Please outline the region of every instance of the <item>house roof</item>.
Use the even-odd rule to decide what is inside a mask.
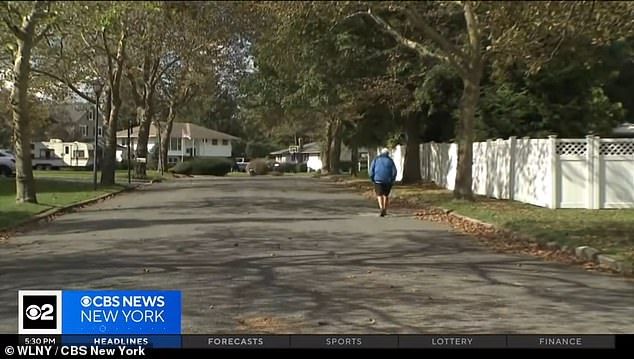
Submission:
[[[88,112],[94,109],[94,105],[88,103],[78,102],[71,103],[67,103],[52,105],[49,107],[50,117],[56,120],[64,120],[59,117],[67,116],[70,121],[75,123],[87,118]],[[98,118],[103,119],[103,113],[101,111]]]
[[[634,134],[634,123],[624,123],[614,129],[613,132],[615,134],[625,135],[629,135]]]
[[[225,133],[203,127],[192,123],[178,122],[174,122],[171,133],[171,138],[181,138],[188,134],[193,139],[219,139],[236,140],[240,138]],[[150,128],[149,138],[157,137],[157,128],[154,122]],[[131,138],[138,138],[139,126],[131,128]],[[117,132],[117,138],[127,138],[127,129],[125,129]],[[161,129],[166,125],[162,122]]]
[[[321,154],[321,146],[322,146],[320,142],[312,142],[304,145],[303,146],[302,150],[297,153],[304,154]],[[289,154],[288,148],[280,150],[269,153],[272,155],[284,155]],[[368,149],[364,147],[358,148],[359,153],[367,153]],[[348,147],[342,144],[342,151],[349,150]]]

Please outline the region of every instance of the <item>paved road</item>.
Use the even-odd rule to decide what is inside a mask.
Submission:
[[[308,178],[246,178],[189,179],[153,185],[62,217],[51,223],[11,239],[9,243],[0,244],[0,333],[16,332],[17,289],[180,289],[183,294],[183,333],[244,333],[248,332],[317,333],[634,333],[634,282],[622,278],[544,262],[536,258],[493,253],[470,238],[449,231],[446,226],[414,219],[404,212],[379,219],[373,202],[337,186]]]

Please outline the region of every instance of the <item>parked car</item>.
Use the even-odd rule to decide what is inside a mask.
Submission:
[[[7,150],[0,150],[0,176],[4,176],[9,177],[15,175],[15,157],[11,151]]]
[[[246,171],[246,168],[249,163],[249,159],[243,157],[239,157],[235,159],[235,165],[234,169],[235,171],[244,172]]]

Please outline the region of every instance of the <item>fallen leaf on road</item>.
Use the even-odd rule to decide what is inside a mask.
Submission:
[[[261,332],[276,333],[285,332],[289,331],[289,327],[287,323],[270,317],[254,317],[250,318],[242,318],[237,321],[244,326],[246,330],[253,332]]]

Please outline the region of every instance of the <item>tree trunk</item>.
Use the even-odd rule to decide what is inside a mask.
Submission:
[[[457,199],[473,200],[472,179],[473,147],[475,116],[476,111],[480,98],[480,86],[483,70],[480,27],[471,2],[466,0],[462,5],[464,10],[465,21],[468,34],[469,43],[469,62],[467,67],[461,76],[463,80],[463,93],[461,101],[461,114],[458,131],[458,157],[457,170],[453,195]]]
[[[137,121],[139,124],[139,131],[137,141],[137,145],[135,153],[137,160],[135,164],[135,178],[139,178],[142,179],[147,177],[147,167],[148,153],[147,148],[151,122],[146,106],[137,106]],[[146,162],[140,162],[139,158],[144,158]]]
[[[35,184],[33,174],[31,156],[31,137],[30,118],[28,102],[28,95],[30,71],[31,52],[33,45],[34,30],[32,26],[25,26],[23,38],[17,41],[18,47],[14,63],[14,83],[12,89],[10,98],[13,120],[13,135],[15,143],[16,171],[16,203],[37,203]]]
[[[113,185],[116,181],[116,160],[117,140],[116,135],[118,128],[120,111],[122,103],[120,94],[121,80],[123,73],[123,56],[125,49],[125,33],[122,33],[119,41],[116,58],[117,67],[113,69],[113,64],[109,65],[109,89],[107,99],[107,111],[103,114],[107,113],[107,124],[104,125],[106,135],[104,143],[105,145],[103,157],[101,183],[103,185]]]
[[[104,185],[109,185],[114,184],[115,180],[116,138],[116,126],[115,129],[115,137],[114,145],[111,141],[112,137],[110,126],[111,122],[112,104],[112,91],[109,86],[104,93],[106,93],[105,100],[105,109],[98,112],[104,119],[102,127],[103,131],[104,147],[102,155],[101,168],[101,179],[100,183]]]
[[[341,120],[338,119],[334,121],[333,138],[332,149],[330,155],[330,165],[329,169],[330,173],[336,174],[340,174],[340,160],[341,154],[342,136],[343,124]]]
[[[160,151],[160,155],[162,162],[164,166],[167,164],[169,147],[171,140],[170,141],[173,126],[173,122],[175,118],[175,114],[172,103],[170,105],[165,128],[162,136],[164,140],[162,141]]]
[[[420,146],[419,125],[418,117],[419,113],[415,112],[407,116],[405,123],[406,144],[405,149],[404,164],[402,182],[404,184],[414,184],[419,182],[421,178],[419,146]]]
[[[159,117],[156,121],[152,121],[152,123],[155,123],[157,136],[157,143],[153,149],[154,152],[157,152],[156,147],[158,149],[158,153],[156,153],[157,166],[156,168],[159,174],[162,175],[163,173],[163,167],[161,155],[160,150],[162,146],[163,141],[162,134],[161,122],[161,118]],[[151,159],[154,160],[154,158]]]
[[[351,159],[352,163],[351,168],[351,175],[356,177],[357,175],[358,177],[359,158],[359,154],[358,145],[354,143],[350,145],[351,147]]]
[[[475,76],[472,78],[463,79],[463,92],[461,104],[461,114],[458,131],[458,159],[455,183],[453,194],[454,198],[459,199],[473,200],[472,179],[473,146],[475,114],[480,95],[480,79]]]
[[[331,148],[333,140],[333,124],[331,120],[327,120],[326,136],[326,140],[321,152],[322,152],[323,163],[322,164],[322,171],[328,172],[330,170],[331,154]]]

